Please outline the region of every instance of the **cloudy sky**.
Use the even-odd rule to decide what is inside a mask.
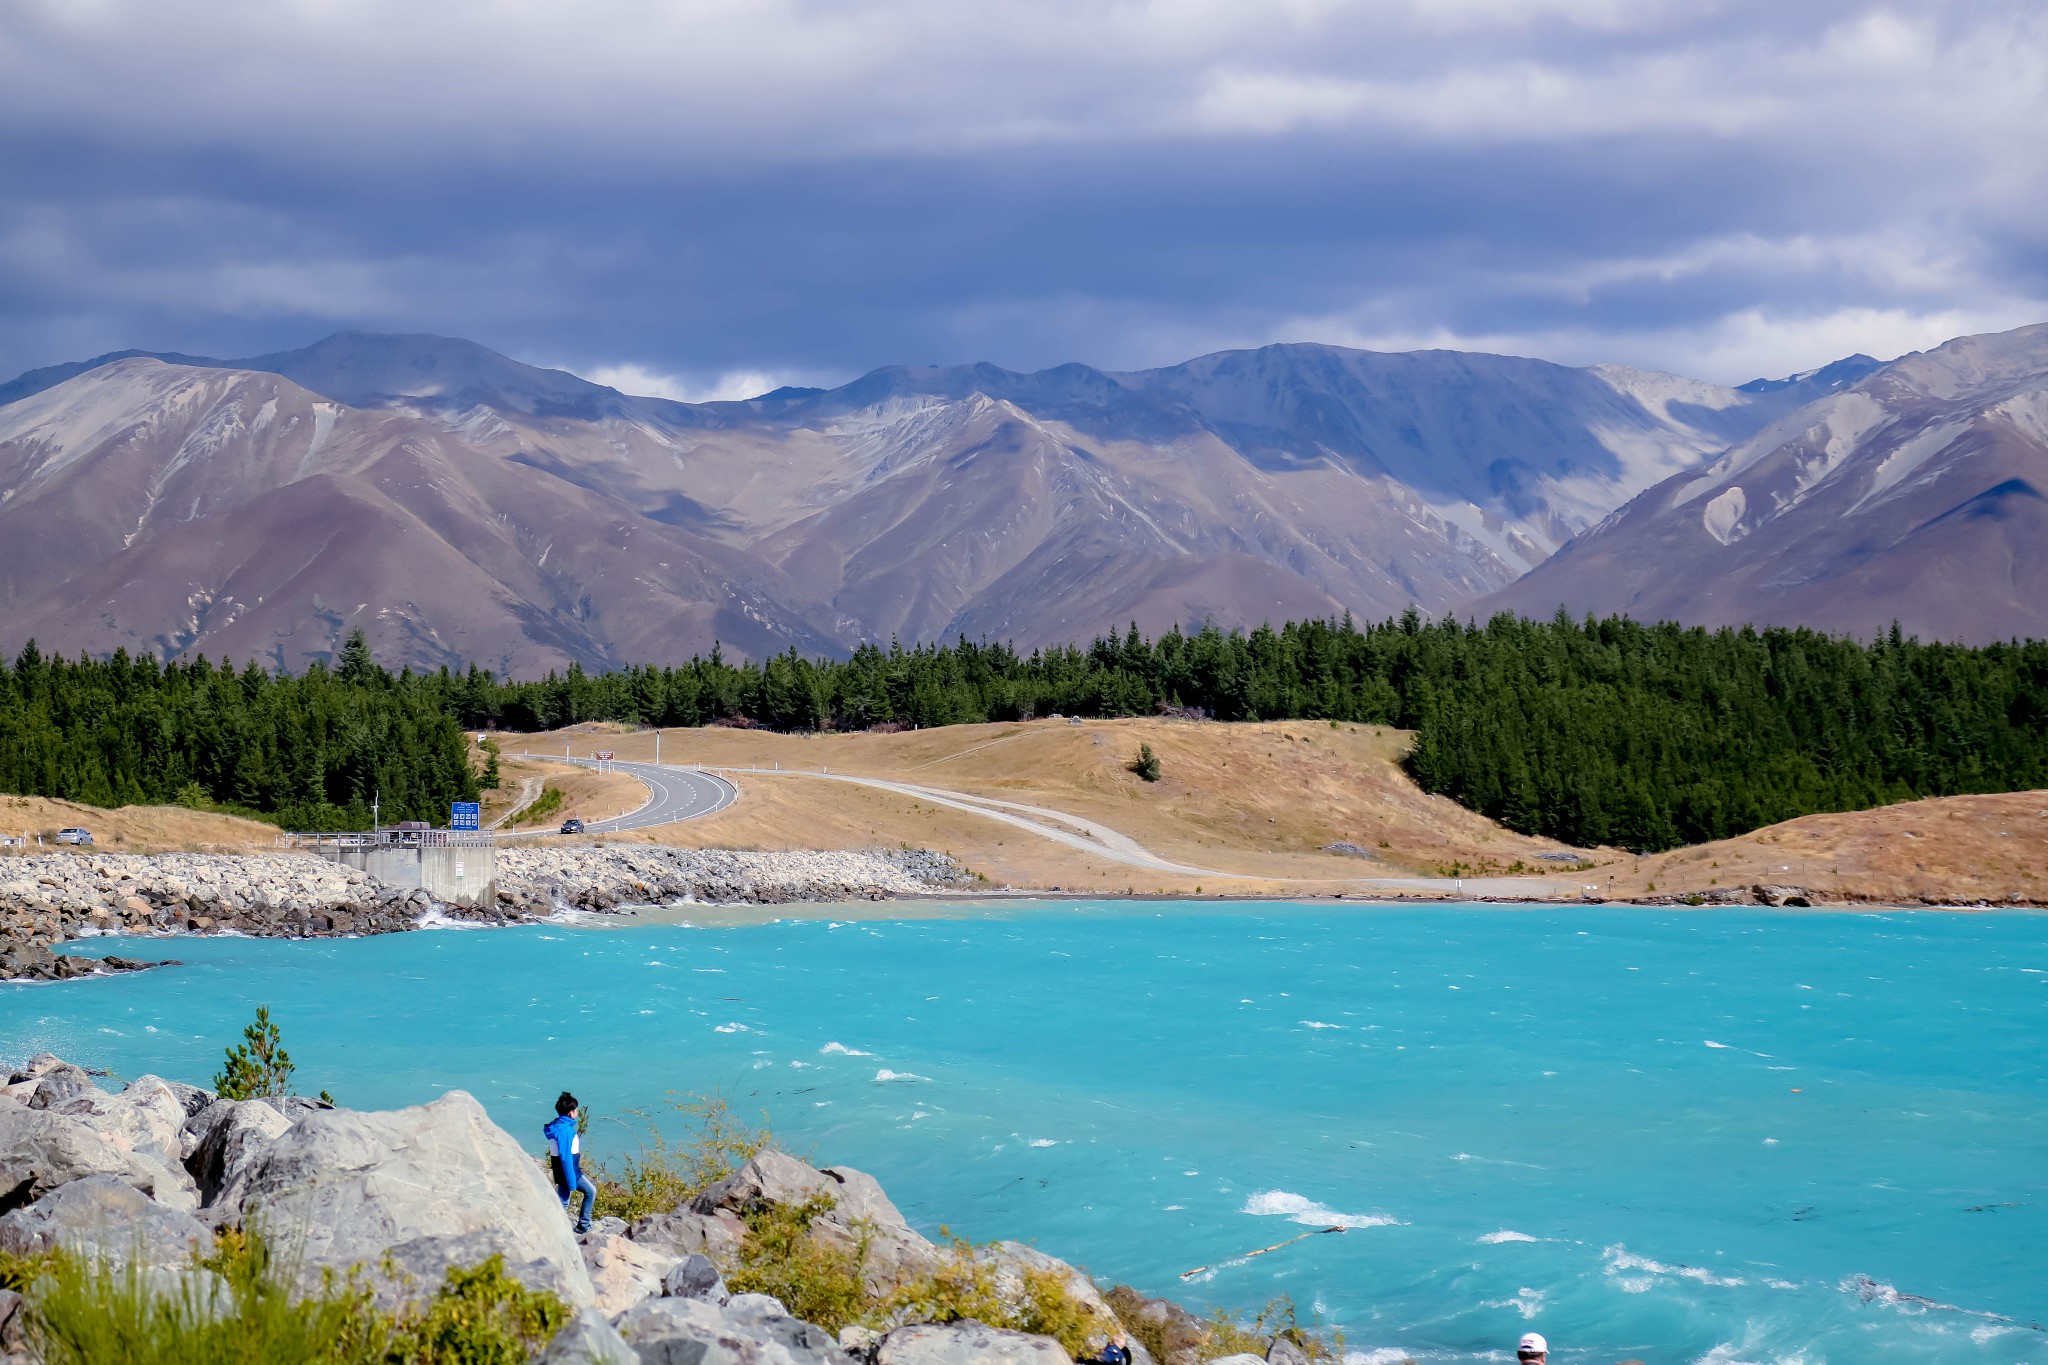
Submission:
[[[2031,0],[1874,5],[1845,0],[1159,0],[492,0],[9,0],[0,19],[0,374],[128,346],[233,356],[299,345],[339,328],[440,331],[649,393],[731,397],[786,381],[835,382],[888,362],[1139,367],[1280,339],[1392,348],[1448,346],[1657,367],[1728,382],[1805,368],[1859,349],[1887,357],[1953,336],[2048,319],[2048,7]]]

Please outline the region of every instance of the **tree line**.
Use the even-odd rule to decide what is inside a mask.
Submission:
[[[106,660],[44,658],[32,641],[0,673],[0,791],[71,799],[92,805],[173,804],[253,815],[296,829],[366,829],[376,801],[383,821],[418,819],[446,823],[451,801],[477,799],[478,781],[468,762],[467,737],[448,703],[446,680],[432,675],[392,674],[374,663],[359,634],[348,642],[334,668],[317,665],[299,677],[196,660],[169,664],[119,651]]]
[[[717,648],[682,665],[589,673],[577,666],[534,680],[504,680],[480,669],[390,674],[352,637],[338,666],[294,678],[143,660],[36,664],[29,672],[63,673],[97,701],[28,723],[46,757],[27,768],[38,788],[0,766],[0,784],[94,801],[165,798],[175,772],[216,798],[279,813],[311,799],[346,808],[390,775],[407,802],[439,804],[467,780],[460,729],[546,730],[595,719],[681,727],[723,722],[792,731],[928,726],[1037,717],[1178,714],[1222,720],[1325,719],[1415,730],[1408,766],[1419,784],[1524,832],[1583,847],[1606,843],[1646,852],[1735,834],[1799,815],[1928,796],[2048,787],[2048,642],[1962,647],[1888,636],[1866,644],[1803,629],[1715,630],[1563,616],[1541,623],[1503,614],[1485,623],[1425,622],[1413,611],[1394,621],[1312,620],[1242,632],[1170,630],[1153,639],[1137,631],[1023,653],[1001,643],[862,646],[844,660],[783,655],[734,663]],[[169,708],[185,724],[252,737],[157,759],[150,709],[115,719],[111,677],[162,679],[157,691],[207,696],[209,710]],[[273,754],[261,741],[287,712],[320,733],[317,757],[293,758],[290,739]],[[21,662],[4,684],[21,686]]]

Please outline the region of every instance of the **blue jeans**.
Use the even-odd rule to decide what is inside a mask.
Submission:
[[[558,1191],[565,1213],[569,1208],[572,1195],[578,1191],[582,1192],[581,1209],[576,1222],[576,1231],[587,1231],[591,1224],[597,1190],[587,1173],[579,1172],[578,1180],[574,1190],[567,1192]]]

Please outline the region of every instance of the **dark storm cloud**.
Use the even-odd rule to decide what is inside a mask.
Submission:
[[[1225,346],[1304,338],[1393,347],[1442,344],[1661,366],[1731,381],[1800,367],[1855,349],[1887,353],[2048,316],[2040,223],[2048,175],[2048,25],[2031,5],[1675,4],[1597,0],[1110,4],[658,4],[140,3],[45,0],[0,16],[0,372],[130,345],[236,355],[298,344],[340,326],[465,334],[525,358],[683,390],[852,373],[893,361],[1156,364]]]

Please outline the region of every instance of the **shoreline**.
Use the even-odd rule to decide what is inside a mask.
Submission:
[[[679,923],[709,913],[735,919],[926,917],[917,907],[1109,904],[1364,906],[1612,906],[1646,909],[1782,908],[1835,912],[2042,910],[2041,900],[1933,899],[1890,901],[1830,898],[1806,887],[1770,884],[1624,898],[1475,895],[1441,892],[1302,891],[1199,894],[975,886],[952,858],[929,850],[743,851],[628,844],[501,851],[497,896],[481,907],[440,901],[424,891],[386,885],[369,874],[316,858],[289,854],[45,854],[0,860],[0,979],[53,979],[67,969],[50,953],[55,946],[98,937],[126,941],[238,935],[285,938],[361,937],[441,927],[484,927],[549,921],[565,913],[627,921],[652,910]]]

